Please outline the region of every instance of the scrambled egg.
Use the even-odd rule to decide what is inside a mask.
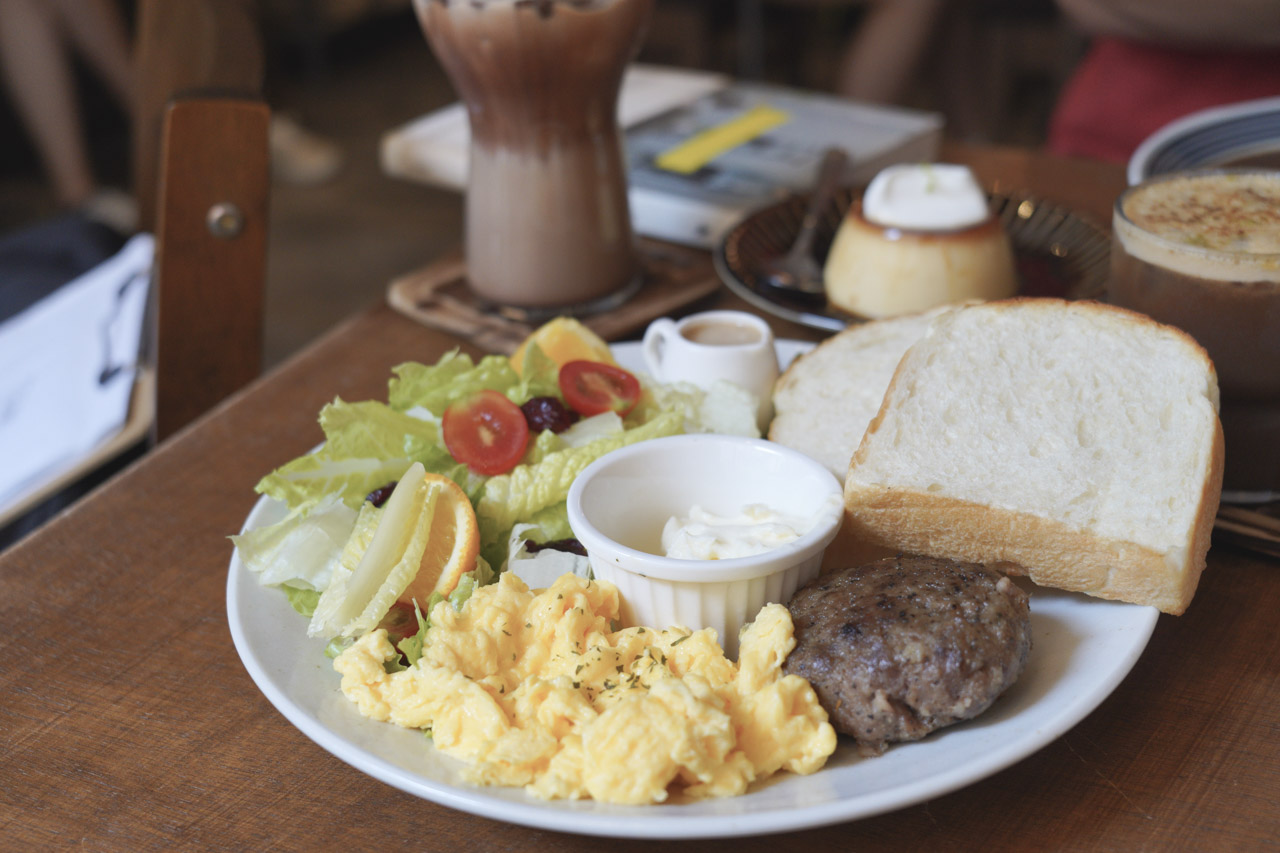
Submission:
[[[397,655],[383,629],[368,633],[335,660],[344,693],[366,717],[414,728],[430,728],[436,748],[468,763],[467,779],[480,784],[519,786],[542,798],[585,798],[625,804],[661,803],[675,792],[694,799],[734,795],[782,768],[804,775],[819,770],[836,747],[836,735],[807,680],[779,671],[795,643],[790,613],[779,604],[767,605],[742,635],[738,664],[726,659],[711,630],[633,628],[610,630],[619,613],[619,594],[612,584],[566,575],[536,595],[515,575],[504,574],[497,583],[477,590],[459,612],[443,601],[434,608],[422,658],[410,669],[388,674],[383,664]]]

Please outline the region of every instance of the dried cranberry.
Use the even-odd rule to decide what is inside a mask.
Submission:
[[[376,507],[381,507],[390,496],[398,482],[393,481],[371,492],[366,496],[366,500],[372,503]]]
[[[587,556],[584,546],[576,538],[570,537],[562,539],[538,543],[532,540],[526,540],[525,544],[526,550],[530,553],[536,553],[543,550],[556,550],[575,554],[581,556]]]
[[[565,406],[558,398],[551,396],[541,396],[532,398],[520,407],[531,430],[537,432],[548,429],[557,434],[563,432],[579,419],[579,415]]]

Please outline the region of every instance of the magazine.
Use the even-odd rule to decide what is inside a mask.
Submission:
[[[855,102],[834,95],[741,81],[703,72],[638,65],[629,69],[620,98],[619,120],[625,132],[633,225],[638,234],[694,246],[713,247],[724,233],[750,211],[810,186],[825,149],[839,145],[849,156],[846,183],[864,182],[890,163],[935,159],[941,139],[943,117],[934,113]],[[394,176],[459,190],[465,187],[468,139],[466,113],[460,104],[453,104],[388,133],[382,141],[383,170]]]

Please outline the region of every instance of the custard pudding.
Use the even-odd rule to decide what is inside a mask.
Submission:
[[[996,217],[990,212],[986,196],[967,167],[947,164],[919,164],[888,167],[873,178],[860,203],[855,201],[839,227],[824,268],[827,297],[838,308],[862,317],[877,318],[925,310],[944,304],[974,299],[996,299],[1011,296],[1018,290],[1011,243]]]

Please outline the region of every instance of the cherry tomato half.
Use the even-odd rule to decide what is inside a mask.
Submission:
[[[445,410],[442,420],[442,435],[447,450],[457,461],[466,465],[472,472],[486,476],[504,473],[512,469],[521,459],[528,443],[530,431],[522,410],[499,392],[492,390],[483,390],[452,404]]]
[[[584,360],[576,360],[563,364],[558,375],[559,386],[569,406],[582,415],[590,416],[612,410],[623,417],[638,404],[641,391],[639,382],[634,375],[619,367],[602,363]]]

